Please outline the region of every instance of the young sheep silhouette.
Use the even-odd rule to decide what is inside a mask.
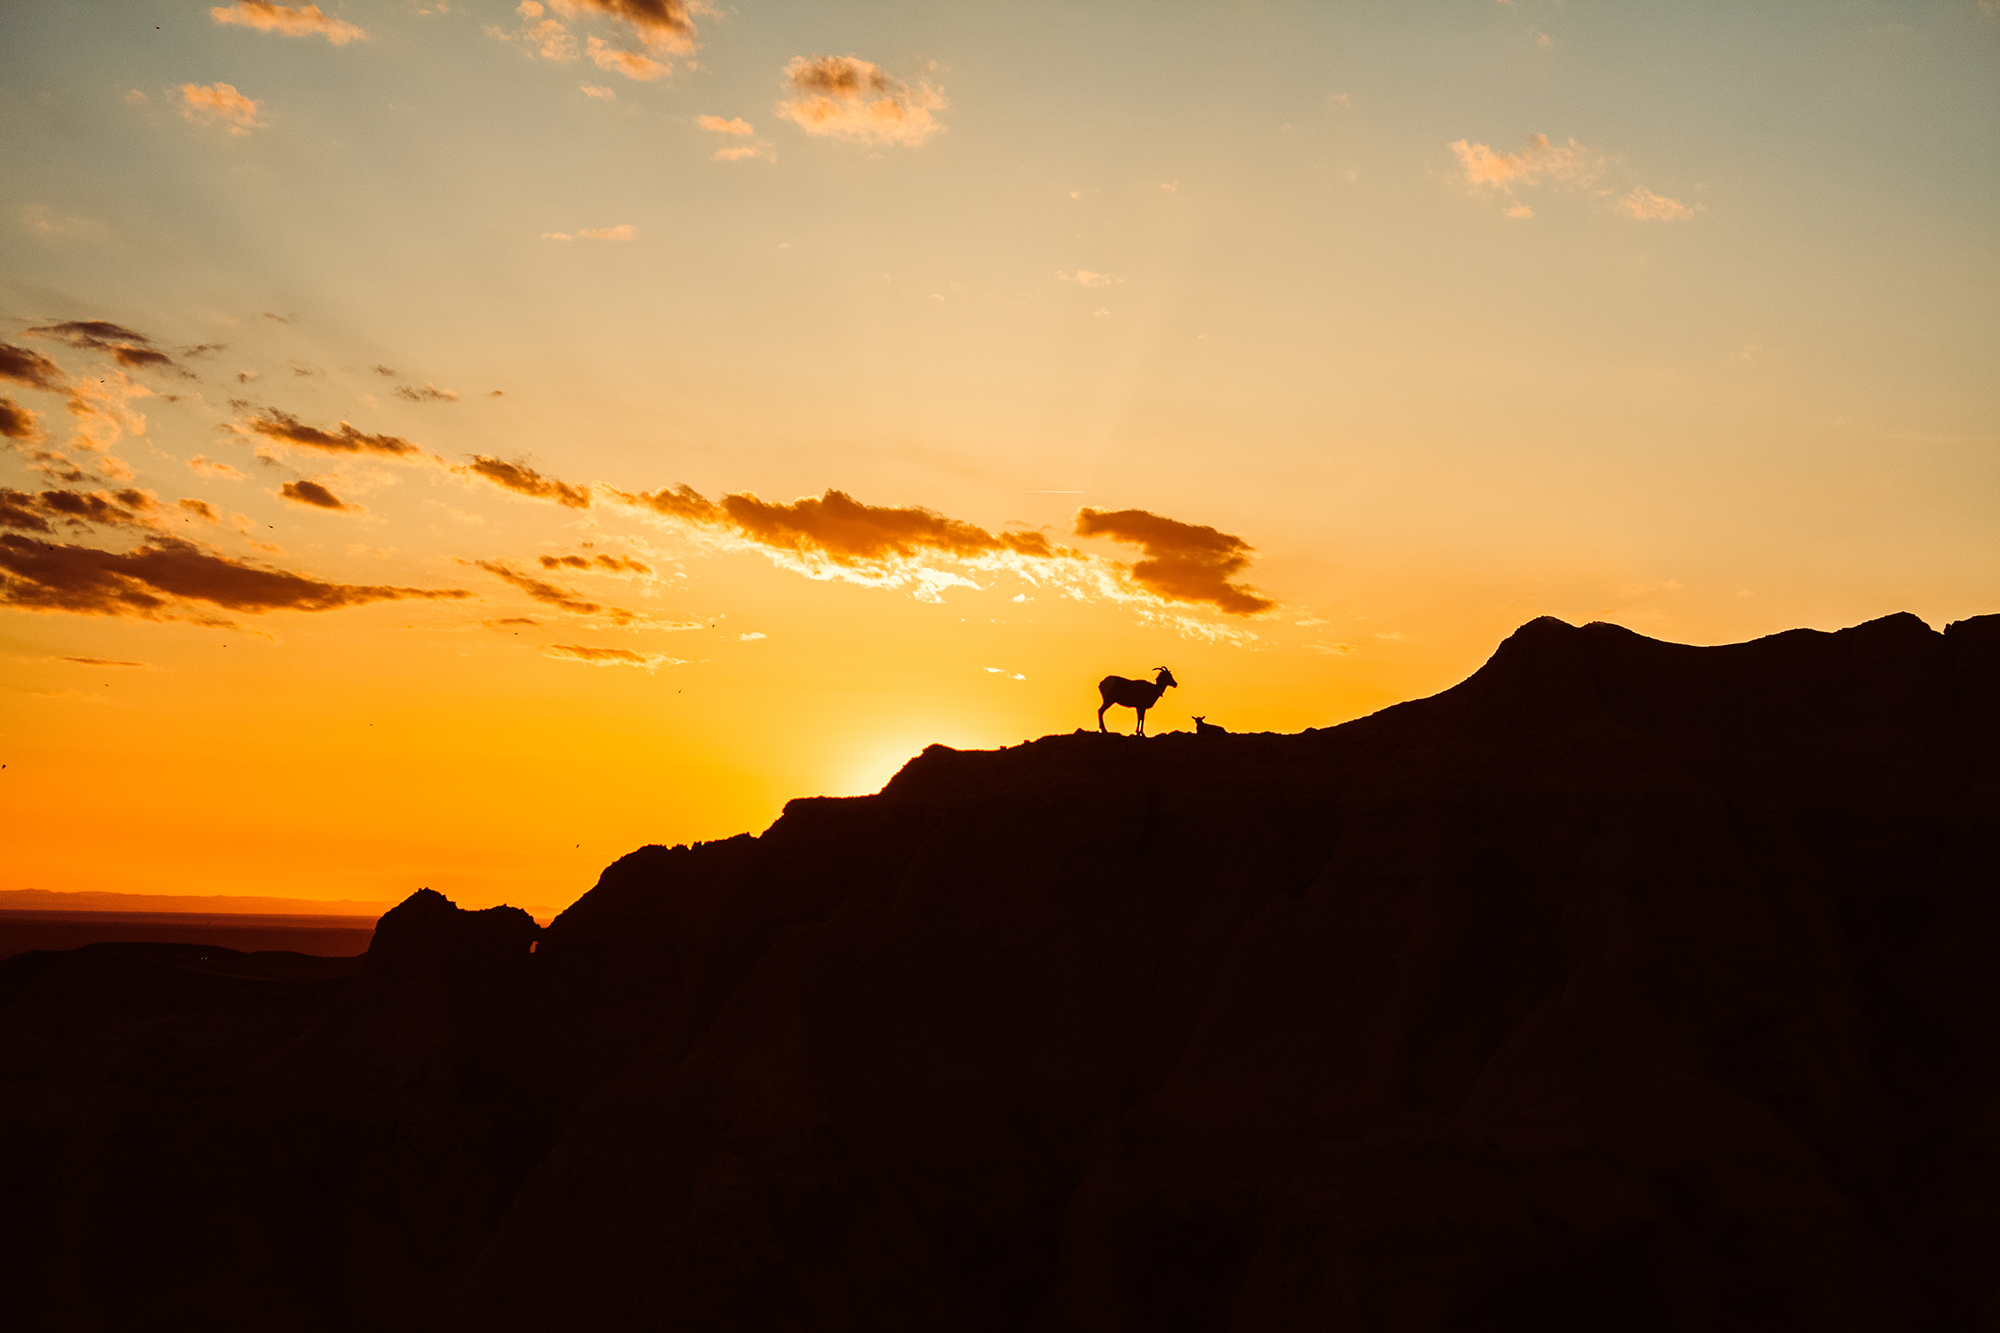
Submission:
[[[1197,736],[1210,735],[1225,735],[1230,734],[1227,729],[1219,725],[1207,723],[1204,716],[1196,716],[1192,718],[1196,725],[1196,732]]]
[[[1104,721],[1104,712],[1111,706],[1118,705],[1130,707],[1136,710],[1138,717],[1137,735],[1143,736],[1146,711],[1155,704],[1167,688],[1177,687],[1177,682],[1165,666],[1156,669],[1158,673],[1154,681],[1135,680],[1109,675],[1098,684],[1102,702],[1097,714],[1101,733],[1107,731]]]

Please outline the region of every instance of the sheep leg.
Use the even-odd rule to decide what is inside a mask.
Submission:
[[[1100,733],[1108,733],[1108,729],[1105,724],[1104,719],[1104,713],[1111,705],[1109,700],[1106,700],[1097,711],[1097,717],[1099,724]]]

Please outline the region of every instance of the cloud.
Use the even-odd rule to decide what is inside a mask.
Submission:
[[[718,116],[704,114],[697,116],[697,125],[704,130],[722,134],[747,136],[754,134],[754,127],[740,117],[725,120]]]
[[[712,503],[685,486],[649,494],[634,494],[606,488],[623,503],[691,523],[723,529],[766,549],[791,553],[810,562],[825,561],[848,567],[904,562],[932,552],[960,559],[1007,555],[1044,559],[1075,556],[1036,532],[992,532],[918,506],[869,506],[837,490],[787,503],[772,503],[747,493],[726,495]]]
[[[712,160],[719,161],[762,160],[770,162],[776,162],[775,152],[770,144],[761,142],[756,144],[727,146],[716,149],[711,156]]]
[[[515,10],[523,19],[521,30],[516,34],[511,34],[494,25],[486,25],[485,32],[495,39],[520,44],[531,58],[536,54],[561,64],[576,59],[577,53],[574,39],[561,22],[543,18],[545,7],[536,0],[522,0]]]
[[[1656,194],[1642,186],[1637,186],[1619,201],[1620,210],[1632,218],[1643,220],[1679,220],[1692,217],[1702,205],[1687,206],[1674,199]]]
[[[150,390],[119,371],[110,376],[96,379],[78,379],[69,385],[69,398],[64,407],[76,421],[76,432],[67,443],[71,446],[102,452],[128,431],[135,436],[144,436],[147,428],[145,416],[129,406],[129,400],[151,396]]]
[[[24,610],[108,615],[157,620],[181,618],[220,624],[214,615],[187,605],[198,602],[230,612],[261,614],[276,610],[326,611],[390,600],[464,598],[473,595],[464,590],[336,584],[219,555],[179,538],[156,535],[134,550],[121,553],[76,545],[56,545],[8,533],[0,535],[0,603]]]
[[[579,615],[594,615],[608,610],[602,604],[588,600],[574,592],[512,569],[504,561],[475,561],[473,565],[510,583],[536,601]],[[632,612],[613,607],[607,612],[615,621],[624,622],[634,618]]]
[[[537,559],[544,569],[553,570],[563,568],[582,570],[602,569],[614,572],[652,573],[651,567],[638,560],[603,554],[588,557],[573,554],[562,556],[543,555]]]
[[[589,488],[576,486],[542,474],[523,464],[510,463],[484,455],[474,455],[471,464],[452,467],[455,473],[480,476],[504,488],[529,497],[550,500],[570,508],[588,508],[592,502]]]
[[[699,5],[689,5],[683,0],[550,0],[566,16],[573,17],[579,13],[597,13],[629,24],[640,39],[653,49],[685,54],[697,49],[696,29],[690,15]]]
[[[188,460],[187,466],[198,473],[236,481],[247,480],[247,475],[230,465],[209,459],[202,455],[197,455]]]
[[[361,507],[342,501],[325,487],[317,482],[305,479],[283,483],[279,492],[284,498],[303,505],[340,512],[361,512]]]
[[[1525,219],[1534,217],[1534,211],[1531,206],[1523,204],[1512,206],[1506,210],[1506,216],[1512,218]]]
[[[148,669],[148,663],[77,656],[63,656],[52,660],[92,667],[118,667]]]
[[[292,8],[260,0],[241,0],[229,7],[215,6],[208,11],[216,24],[245,26],[261,31],[276,32],[289,36],[323,36],[334,46],[341,46],[352,40],[366,40],[366,32],[353,24],[329,18],[315,4]]]
[[[7,397],[0,397],[0,437],[16,441],[33,442],[43,438],[38,419],[38,414]]]
[[[63,490],[49,490],[34,494],[0,488],[0,496],[7,501],[8,517],[0,520],[0,525],[36,531],[51,531],[47,519],[54,519],[79,529],[92,525],[141,528],[151,527],[160,508],[156,497],[148,492],[132,489],[86,493]]]
[[[384,434],[366,434],[344,420],[338,422],[336,432],[330,432],[305,424],[291,414],[275,409],[265,409],[240,427],[242,431],[276,442],[338,454],[360,455],[369,454],[413,460],[425,456],[423,450],[406,440]]]
[[[885,74],[878,66],[851,56],[794,57],[783,72],[799,96],[776,106],[776,115],[793,122],[810,135],[839,138],[862,143],[896,143],[915,147],[946,128],[931,115],[949,105],[940,90],[922,82],[915,89]]]
[[[585,95],[594,99],[605,100],[616,100],[616,91],[609,87],[587,84],[580,84],[579,88]]]
[[[1229,614],[1249,615],[1271,609],[1276,603],[1231,580],[1248,566],[1252,548],[1240,538],[1209,527],[1186,524],[1137,509],[1106,512],[1085,507],[1078,511],[1075,531],[1080,536],[1099,536],[1142,547],[1145,556],[1130,567],[1130,577],[1141,587],[1166,600],[1210,605]]]
[[[1087,270],[1080,269],[1070,273],[1057,272],[1058,279],[1067,282],[1072,282],[1085,287],[1101,287],[1110,285],[1120,280],[1108,275],[1098,273]]]
[[[1450,145],[1463,167],[1468,181],[1475,186],[1495,186],[1510,193],[1517,185],[1536,184],[1544,179],[1585,184],[1603,172],[1604,156],[1571,139],[1564,145],[1553,145],[1546,134],[1535,134],[1519,152],[1498,152],[1487,145],[1462,139]]]
[[[176,502],[179,508],[211,524],[220,523],[222,515],[213,506],[204,501],[193,498],[182,498]]]
[[[105,231],[104,224],[88,217],[58,215],[46,205],[32,204],[23,206],[18,210],[23,228],[33,234],[49,239],[68,237],[100,237]]]
[[[110,321],[89,320],[85,321],[68,321],[26,329],[28,335],[60,341],[73,348],[108,352],[120,366],[132,369],[154,366],[178,369],[171,357],[153,347],[149,337]]]
[[[231,84],[218,82],[212,85],[183,84],[180,89],[183,117],[193,123],[213,123],[220,121],[229,124],[231,135],[247,135],[251,129],[263,126],[260,103],[243,95]]]
[[[669,73],[671,66],[639,53],[612,47],[593,35],[588,37],[588,52],[591,59],[600,69],[621,74],[630,79],[643,82],[657,79]]]
[[[662,654],[646,654],[623,648],[593,647],[578,645],[550,645],[545,651],[545,655],[556,659],[576,661],[602,666],[634,666],[651,670],[663,664],[679,665],[685,663]]]
[[[396,397],[415,403],[431,401],[440,401],[457,402],[459,396],[455,391],[437,389],[434,385],[428,384],[422,389],[416,389],[409,386],[399,386],[393,391]]]
[[[7,379],[49,392],[67,392],[68,385],[64,375],[56,364],[36,351],[0,342],[0,378]]]
[[[621,224],[613,227],[593,229],[583,229],[573,234],[557,232],[543,233],[541,238],[547,240],[569,241],[577,239],[623,241],[634,239],[637,230],[629,224]]]

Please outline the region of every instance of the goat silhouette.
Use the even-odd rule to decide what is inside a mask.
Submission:
[[[1230,734],[1227,729],[1219,725],[1207,723],[1204,716],[1195,716],[1192,720],[1196,723],[1196,735],[1225,735]]]
[[[1167,688],[1177,687],[1177,682],[1165,666],[1156,669],[1158,673],[1155,681],[1134,680],[1116,676],[1108,676],[1098,683],[1102,702],[1097,713],[1101,733],[1107,731],[1104,721],[1104,713],[1110,706],[1119,705],[1134,708],[1138,716],[1137,734],[1143,737],[1146,712],[1155,704]]]

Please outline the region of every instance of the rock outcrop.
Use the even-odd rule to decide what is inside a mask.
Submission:
[[[1934,630],[1899,615],[1834,634],[1799,631],[1725,648],[1666,645],[1611,626],[1531,622],[1462,686],[1343,726],[1296,735],[1055,736],[996,753],[927,749],[875,797],[795,801],[762,837],[633,852],[546,930],[512,909],[467,914],[421,892],[383,918],[366,965],[170,946],[103,946],[0,963],[0,1282],[32,1328],[167,1328],[192,1307],[213,1327],[547,1329],[1982,1329],[2000,1312],[2000,615]]]

